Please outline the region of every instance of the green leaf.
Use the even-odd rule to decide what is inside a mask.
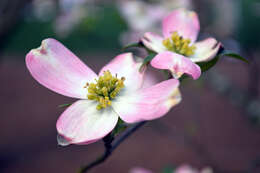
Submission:
[[[213,59],[212,60],[207,62],[203,62],[197,63],[200,67],[201,68],[201,72],[204,72],[208,70],[215,65],[218,61],[220,56],[219,55],[217,56]]]
[[[216,56],[216,57],[211,60],[207,62],[201,62],[197,63],[200,67],[202,72],[204,72],[208,70],[214,66],[222,56],[226,56],[240,60],[245,61],[243,62],[249,63],[249,61],[241,56],[235,53],[228,50],[225,50],[223,47],[223,49],[219,51],[219,52]]]
[[[224,50],[218,55],[221,56],[226,56],[237,59],[243,61],[247,63],[249,63],[249,61],[243,57],[236,53],[232,52],[228,50]]]
[[[66,103],[68,104],[62,104],[58,106],[59,108],[68,107],[73,104],[69,103]]]
[[[150,52],[148,56],[144,58],[143,62],[139,70],[140,71],[142,71],[146,65],[148,65],[151,60],[155,57],[156,53]]]
[[[136,42],[138,43],[133,43],[129,44],[122,48],[122,51],[125,51],[127,49],[137,47],[142,47],[144,46],[140,43],[142,42]]]

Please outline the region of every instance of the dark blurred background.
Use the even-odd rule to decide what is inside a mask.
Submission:
[[[242,62],[225,57],[221,59],[215,67],[205,74],[198,81],[185,80],[181,88],[183,100],[179,105],[175,107],[163,118],[150,122],[123,143],[113,154],[108,161],[92,170],[93,173],[106,172],[127,173],[132,168],[138,166],[148,168],[157,173],[166,166],[174,167],[185,163],[197,168],[208,166],[218,173],[260,173],[260,130],[259,69],[260,53],[259,49],[260,37],[260,0],[158,0],[134,1],[120,0],[116,1],[98,0],[0,0],[0,105],[1,110],[0,121],[0,173],[35,173],[60,172],[67,173],[76,172],[79,167],[95,159],[103,152],[102,141],[86,146],[75,146],[61,147],[57,145],[55,124],[58,117],[65,110],[57,106],[64,103],[73,103],[73,99],[67,98],[52,92],[37,83],[30,75],[25,66],[25,55],[30,49],[38,47],[43,39],[51,37],[60,41],[97,72],[101,67],[118,54],[123,46],[130,42],[138,41],[138,37],[146,31],[152,31],[160,33],[161,18],[176,8],[182,7],[194,10],[198,13],[201,25],[200,39],[213,35],[224,44],[226,48],[241,54],[252,62],[248,65]]]

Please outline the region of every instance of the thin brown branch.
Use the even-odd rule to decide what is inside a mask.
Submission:
[[[111,155],[116,148],[124,141],[130,136],[137,130],[141,127],[146,123],[146,121],[142,121],[130,127],[120,136],[116,139],[114,140],[113,136],[110,134],[103,138],[105,149],[104,153],[98,158],[96,160],[85,166],[80,169],[79,173],[85,173],[89,171],[91,169],[106,161]]]

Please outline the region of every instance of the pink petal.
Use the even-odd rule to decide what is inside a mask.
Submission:
[[[63,140],[58,140],[59,144],[63,145],[67,143],[68,144],[87,144],[92,143],[102,138],[112,131],[117,124],[118,116],[112,109],[111,107],[101,110],[96,110],[97,102],[88,100],[81,100],[76,102],[65,110],[58,120],[56,126],[58,132],[63,138],[66,142],[62,141]]]
[[[164,80],[165,78],[165,77],[161,72],[156,69],[149,66],[148,66],[146,70],[144,75],[144,79],[143,83],[142,88],[147,88],[152,86]]]
[[[170,37],[172,33],[176,31],[182,36],[187,39],[190,39],[192,43],[193,42],[197,39],[197,36],[200,29],[200,26],[198,17],[196,13],[192,11],[190,11],[183,9],[177,9],[179,10],[175,10],[166,17],[163,20],[162,26],[163,30],[163,34],[165,38]]]
[[[199,62],[208,61],[214,58],[219,50],[221,46],[221,42],[220,44],[216,39],[212,38],[207,38],[207,39],[197,42],[194,44],[196,47],[195,53],[194,55],[190,57],[193,62]]]
[[[135,62],[132,53],[125,53],[117,56],[110,62],[102,68],[99,74],[100,75],[102,75],[104,71],[108,70],[114,75],[116,75],[117,73],[118,78],[125,77],[125,81],[124,83],[127,89],[130,90],[134,90],[138,89],[142,86],[143,80],[143,72],[139,72],[139,69],[142,63],[143,62]]]
[[[112,101],[112,106],[114,109],[123,120],[128,123],[132,123],[145,120],[150,120],[162,117],[175,105],[181,101],[181,97],[180,93],[178,89],[179,81],[175,79],[169,79],[171,80],[164,81],[151,87],[147,88],[141,89],[134,93],[125,93],[124,95],[120,95],[117,99]]]
[[[144,45],[149,49],[155,52],[159,52],[157,53],[167,50],[165,47],[162,43],[164,38],[158,35],[151,32],[146,32],[141,40]]]
[[[97,75],[78,58],[70,51],[59,42],[53,39],[48,39],[44,40],[39,48],[31,50],[26,56],[26,63],[27,67],[31,74],[39,83],[48,88],[60,94],[71,97],[80,98],[86,98],[87,91],[84,87],[87,82],[93,80]]]
[[[185,73],[193,77],[194,80],[200,77],[201,73],[200,67],[196,64],[191,61],[190,59],[183,56],[179,54],[177,54],[173,52],[165,51],[167,52],[160,53],[153,58],[151,62],[151,64],[154,68],[163,69],[167,69],[171,71],[174,76],[178,78],[179,77],[184,73]]]
[[[131,169],[129,173],[153,173],[151,171],[140,167],[136,167],[132,169]]]

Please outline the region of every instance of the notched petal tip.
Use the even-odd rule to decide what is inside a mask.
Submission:
[[[47,53],[47,51],[45,47],[46,45],[42,43],[40,47],[37,48],[32,50],[33,55],[34,54],[38,53],[39,54],[46,55]]]
[[[42,40],[41,45],[37,48],[31,50],[28,54],[31,54],[38,55],[36,54],[40,55],[38,54],[46,55],[47,53],[48,46],[48,42],[57,42],[57,40],[51,38],[47,38],[47,39]]]
[[[49,38],[42,41],[41,46],[37,48],[30,51],[26,56],[26,65],[34,79],[44,86],[60,94],[71,97],[86,99],[86,90],[84,87],[85,83],[94,79],[97,75],[88,67],[75,55],[61,43],[54,39]]]
[[[68,140],[63,136],[59,134],[58,133],[57,138],[58,145],[63,146],[67,146],[71,144],[69,141],[70,140]]]
[[[46,51],[47,47],[48,44],[47,43],[49,39],[44,39],[46,40],[43,40],[40,47],[38,48],[37,48],[39,52],[43,54],[47,54],[47,49]]]

